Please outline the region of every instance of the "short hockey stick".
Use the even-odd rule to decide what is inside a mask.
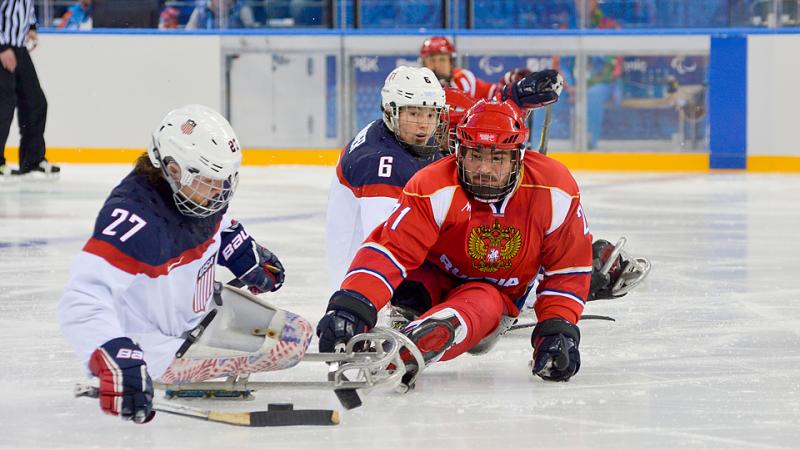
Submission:
[[[292,404],[270,404],[267,411],[227,412],[201,409],[187,406],[168,404],[160,402],[154,402],[153,407],[156,411],[220,423],[240,426],[255,427],[287,426],[298,425],[339,425],[339,416],[336,410],[294,410]],[[91,385],[77,384],[74,393],[75,397],[85,397],[96,398],[100,395],[98,388]]]
[[[545,117],[541,133],[539,144],[537,151],[542,154],[546,156],[548,150],[550,126],[552,121],[552,107],[554,106],[550,104],[545,107]]]
[[[615,321],[615,319],[609,316],[595,315],[583,315],[579,318],[582,320],[598,320]],[[515,324],[508,328],[507,332],[527,328],[531,328],[535,326],[537,322],[529,322],[531,323]]]

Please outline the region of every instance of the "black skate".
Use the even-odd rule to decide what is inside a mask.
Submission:
[[[589,300],[597,300],[618,298],[625,295],[636,286],[641,283],[650,272],[651,264],[646,258],[634,258],[622,249],[626,242],[626,237],[621,237],[614,246],[608,241],[600,239],[594,242],[592,246],[593,252],[593,269],[591,277]]]
[[[48,177],[52,177],[57,176],[60,172],[60,167],[50,163],[46,160],[42,160],[39,164],[29,169],[24,170],[20,169],[15,169],[11,170],[11,175],[16,176],[31,174],[40,174],[44,175]]]

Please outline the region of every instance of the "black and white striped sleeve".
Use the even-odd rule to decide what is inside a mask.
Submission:
[[[0,52],[10,47],[23,47],[29,30],[33,27],[35,29],[36,18],[34,11],[34,0],[0,0]]]

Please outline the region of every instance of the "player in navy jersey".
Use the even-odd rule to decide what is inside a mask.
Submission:
[[[384,221],[396,203],[406,182],[419,170],[440,157],[439,148],[446,136],[447,124],[444,92],[433,73],[429,69],[401,66],[389,73],[381,92],[382,118],[374,121],[361,130],[342,150],[331,185],[326,222],[326,247],[331,286],[338,287],[353,257],[364,239],[375,226]]]
[[[186,350],[187,334],[202,322],[205,330],[222,319],[211,321],[221,307],[221,317],[230,317],[230,312],[210,300],[222,297],[214,276],[217,263],[226,267],[255,294],[279,290],[284,280],[284,268],[276,256],[253,240],[243,226],[227,216],[226,211],[237,186],[241,152],[236,135],[226,119],[208,107],[191,105],[169,112],[152,135],[152,144],[136,163],[135,168],[112,191],[97,216],[93,234],[75,260],[69,283],[58,306],[61,330],[91,374],[100,379],[100,402],[102,410],[142,424],[152,418],[153,378],[168,383],[196,381],[220,376],[279,368],[298,362],[310,342],[311,328],[307,321],[288,312],[279,329],[282,360],[265,345],[255,357],[216,359],[200,350],[218,345],[204,341]],[[228,294],[232,309],[238,295]],[[262,309],[267,323],[272,316],[267,309]]]

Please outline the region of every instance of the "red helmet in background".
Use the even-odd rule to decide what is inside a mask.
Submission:
[[[449,117],[448,134],[448,138],[446,143],[446,147],[442,148],[442,153],[449,154],[453,152],[455,143],[455,133],[456,127],[463,119],[470,108],[475,104],[475,100],[462,91],[457,89],[447,87],[444,88]]]
[[[441,36],[435,36],[430,38],[429,38],[424,41],[420,50],[420,57],[422,58],[433,55],[442,54],[449,54],[453,59],[456,55],[456,50],[454,45],[448,38]]]
[[[529,134],[529,130],[525,123],[524,115],[519,108],[509,102],[499,102],[480,100],[470,109],[456,127],[455,150],[460,182],[465,190],[479,201],[494,202],[501,200],[514,189],[519,179],[521,164]]]

